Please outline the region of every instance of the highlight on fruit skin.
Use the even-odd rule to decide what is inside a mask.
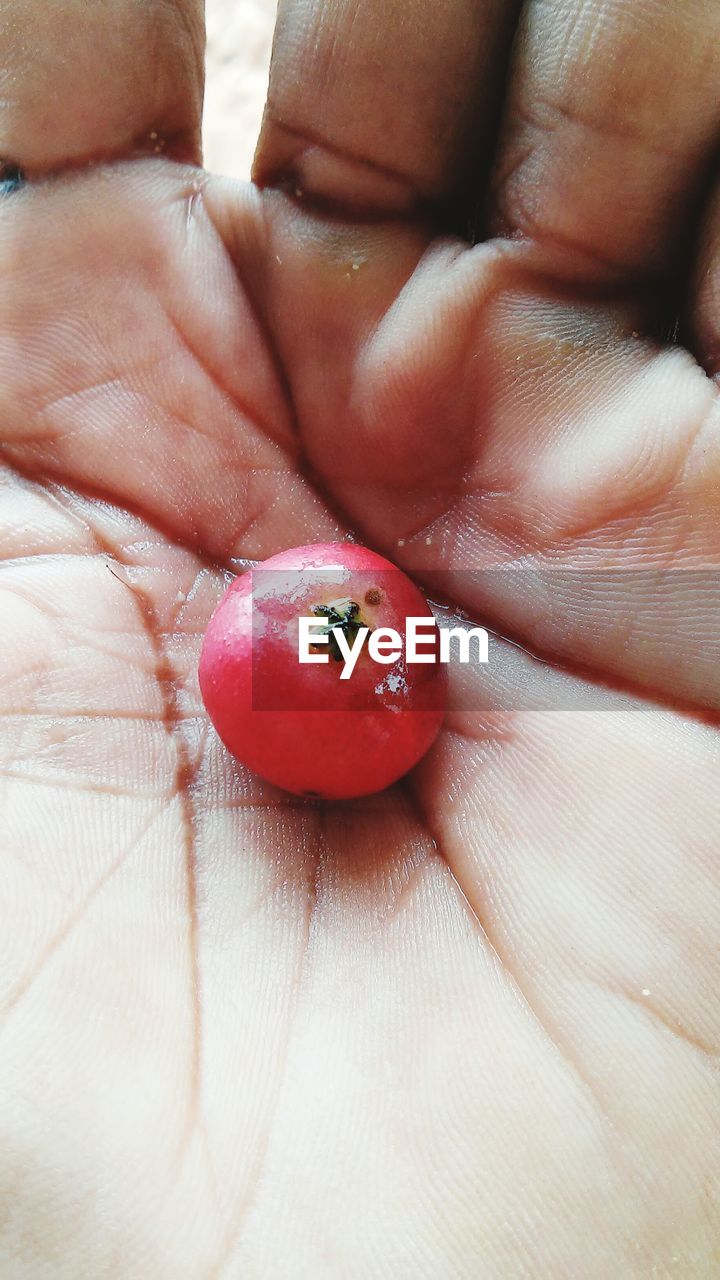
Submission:
[[[439,661],[408,662],[404,648],[394,659],[384,628],[405,634],[407,618],[415,618],[426,632],[425,652],[431,656],[438,641],[433,615],[421,592],[403,572],[373,551],[348,541],[296,547],[282,552],[236,578],[216,608],[205,633],[199,665],[200,688],[208,714],[225,746],[241,763],[266,780],[294,794],[331,799],[355,798],[382,790],[406,774],[431,747],[443,720],[446,702],[446,673]],[[311,628],[306,621],[309,654],[301,663],[300,618],[314,620]],[[349,676],[346,655],[352,651],[354,662]]]

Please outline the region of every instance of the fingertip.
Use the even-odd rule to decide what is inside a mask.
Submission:
[[[31,176],[135,154],[160,154],[183,162],[200,163],[200,134],[204,72],[204,24],[200,0],[177,0],[161,5],[139,6],[131,0],[113,0],[112,4],[89,6],[82,0],[6,0],[0,32],[0,60],[13,91],[0,99],[0,153]]]

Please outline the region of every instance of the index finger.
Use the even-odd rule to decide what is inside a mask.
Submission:
[[[180,160],[199,161],[203,81],[204,25],[202,0],[172,0],[168,3],[145,3],[141,0],[103,0],[103,4],[89,4],[84,0],[4,0],[0,28],[0,65],[4,69],[0,94],[0,158],[31,173],[127,155],[135,151],[161,151]]]

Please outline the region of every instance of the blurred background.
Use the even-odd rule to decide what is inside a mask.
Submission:
[[[206,0],[207,46],[207,79],[204,124],[205,165],[208,170],[242,178],[248,178],[266,94],[269,63],[277,0]]]

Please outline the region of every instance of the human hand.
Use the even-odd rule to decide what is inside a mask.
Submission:
[[[15,3],[4,6],[2,151],[29,179],[0,206],[0,385],[3,675],[0,1254],[7,1277],[402,1277],[710,1277],[718,1256],[718,957],[717,617],[706,589],[718,567],[718,411],[712,369],[717,314],[714,213],[698,210],[717,132],[716,47],[720,15],[697,3],[598,5],[557,0],[528,4],[505,88],[510,6],[314,3],[284,5],[255,173],[263,191],[199,171],[201,20],[195,3],[148,6]],[[195,682],[200,636],[231,571],[284,547],[351,532],[430,584],[441,574],[452,602],[525,647],[498,640],[483,676],[454,671],[453,709],[435,749],[407,783],[362,803],[314,806],[277,793],[235,765],[208,730]],[[501,101],[507,116],[487,215],[491,238],[473,248],[442,230],[463,226],[481,188]],[[694,352],[660,345],[652,334],[680,295]],[[524,649],[563,663],[565,672],[535,662]]]

